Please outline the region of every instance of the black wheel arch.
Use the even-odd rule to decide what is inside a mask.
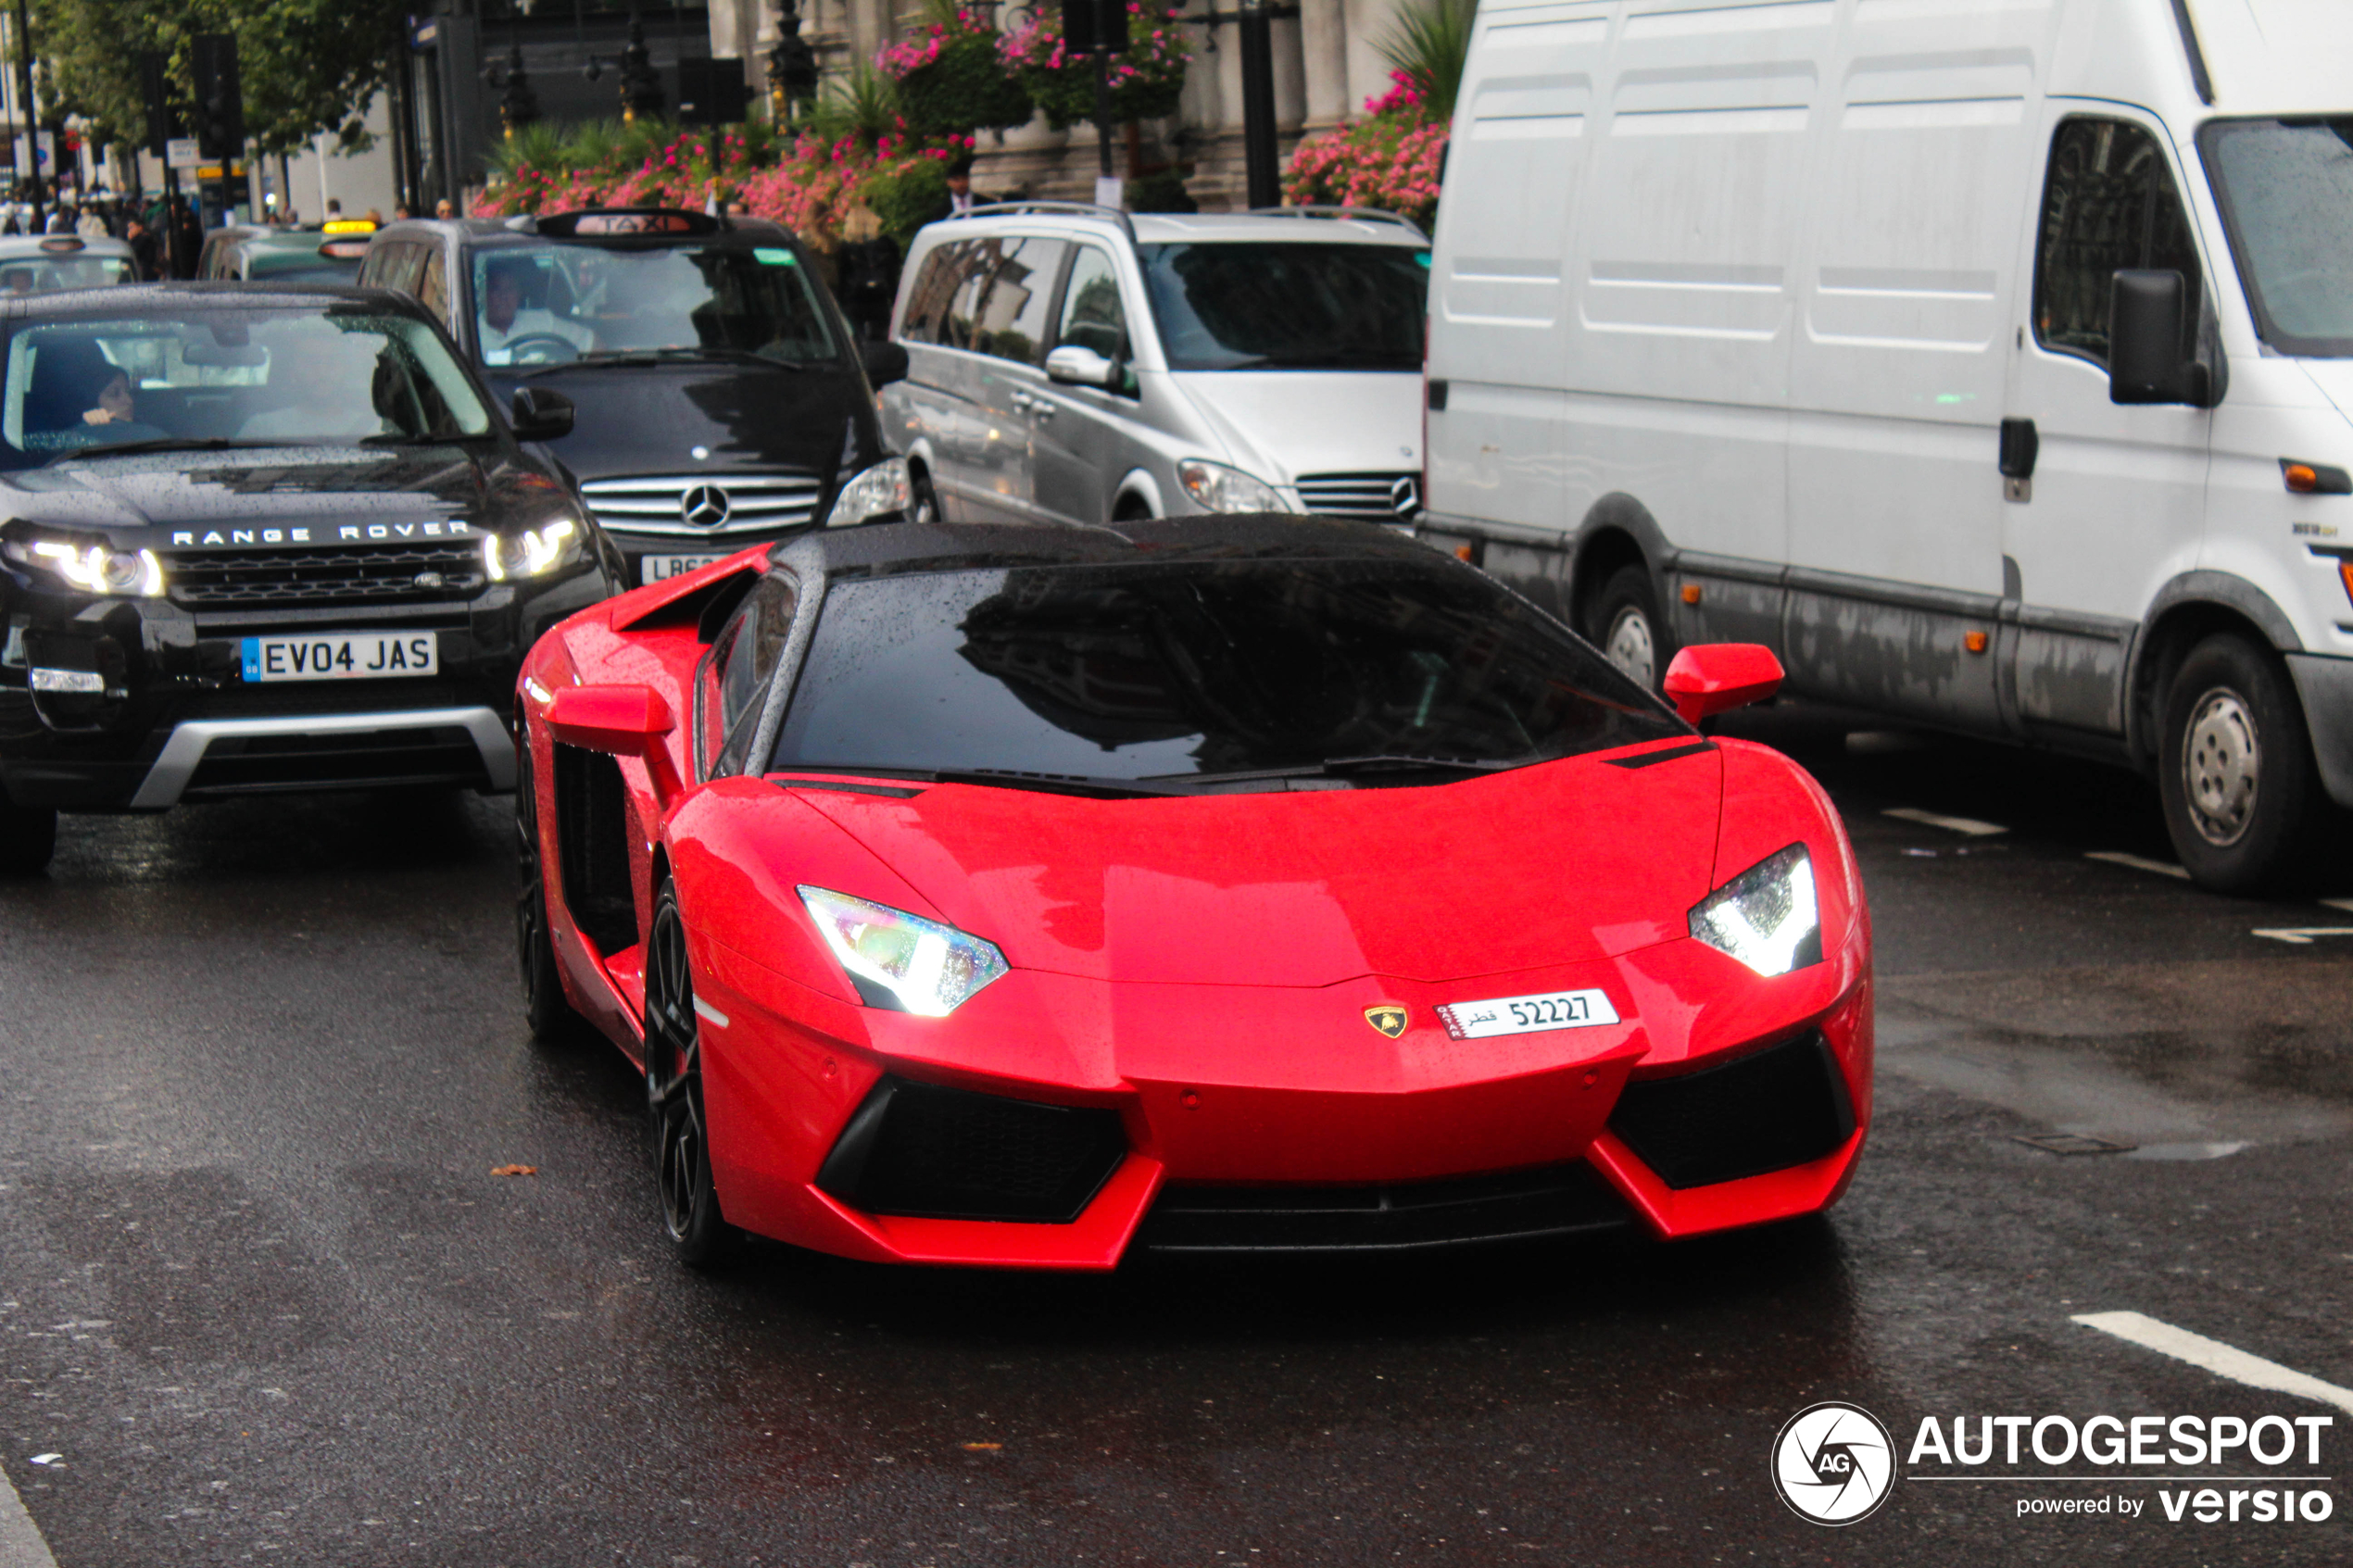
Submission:
[[[1596,499],[1568,542],[1571,563],[1569,586],[1575,621],[1581,633],[1595,634],[1602,629],[1591,625],[1592,598],[1617,571],[1629,564],[1640,564],[1651,578],[1654,596],[1663,611],[1669,598],[1664,575],[1677,554],[1654,517],[1637,498],[1617,491]]]
[[[2162,586],[2145,614],[2129,659],[2124,708],[2127,746],[2134,762],[2145,771],[2154,770],[2159,752],[2159,712],[2167,686],[2192,647],[2205,637],[2220,633],[2236,633],[2281,655],[2304,651],[2300,637],[2281,607],[2259,586],[2233,573],[2203,570],[2180,573]]]

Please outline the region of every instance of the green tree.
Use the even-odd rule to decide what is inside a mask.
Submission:
[[[369,139],[358,117],[370,96],[388,81],[395,60],[395,43],[408,6],[403,0],[31,0],[34,46],[49,75],[43,113],[78,113],[94,121],[100,141],[130,144],[143,140],[147,127],[137,63],[141,51],[165,53],[171,92],[184,114],[193,91],[192,39],[202,32],[228,32],[236,38],[247,134],[263,153],[287,153],[304,147],[319,133],[335,134],[346,148],[364,148]]]

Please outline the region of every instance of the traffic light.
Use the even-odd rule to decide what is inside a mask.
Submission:
[[[182,133],[178,117],[172,112],[168,91],[167,57],[159,52],[141,52],[139,61],[148,132],[145,146],[158,159],[168,157],[168,140]]]
[[[193,41],[195,88],[194,127],[200,155],[208,160],[225,164],[242,156],[245,138],[234,36],[227,34],[197,34]]]
[[[1129,22],[1126,0],[1062,0],[1065,52],[1074,55],[1100,50],[1107,54],[1124,54],[1129,46]]]

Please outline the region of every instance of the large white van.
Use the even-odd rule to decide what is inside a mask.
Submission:
[[[1629,671],[1655,676],[1678,643],[1730,638],[1772,646],[1795,693],[1915,721],[2120,759],[2155,774],[2181,859],[2205,885],[2247,890],[2294,877],[2335,805],[2353,807],[2353,3],[2336,0],[1483,0],[1457,111],[1434,252],[1427,412],[1428,528],[1562,613]]]

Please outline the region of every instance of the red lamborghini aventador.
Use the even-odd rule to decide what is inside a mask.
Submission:
[[[1687,648],[1667,679],[1680,718],[1545,615],[1471,567],[1371,525],[1268,516],[1066,530],[901,524],[803,537],[613,599],[561,623],[536,646],[520,684],[522,970],[532,1026],[549,1035],[587,1020],[644,1068],[666,1227],[687,1262],[709,1261],[739,1229],[862,1260],[1107,1270],[1133,1247],[1198,1251],[1403,1249],[1636,1224],[1670,1238],[1822,1210],[1849,1180],[1870,1116],[1870,930],[1850,845],[1819,787],[1775,751],[1696,733],[1699,716],[1770,694],[1781,672],[1767,649]]]

